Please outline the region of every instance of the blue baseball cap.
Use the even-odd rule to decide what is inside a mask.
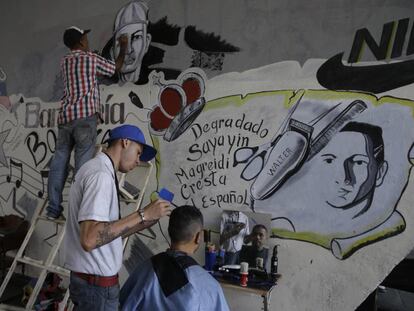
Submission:
[[[120,139],[128,139],[135,142],[140,143],[143,147],[143,151],[140,157],[140,161],[147,162],[153,159],[157,153],[156,149],[151,146],[146,144],[145,138],[143,133],[137,126],[125,124],[117,127],[109,131],[109,137],[107,141],[108,143],[115,140]]]

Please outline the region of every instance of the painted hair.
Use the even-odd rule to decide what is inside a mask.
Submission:
[[[382,134],[382,129],[378,126],[373,125],[365,123],[357,122],[348,122],[339,132],[358,132],[370,138],[372,144],[374,157],[379,165],[384,162],[384,144]]]

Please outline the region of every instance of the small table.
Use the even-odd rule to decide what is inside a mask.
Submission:
[[[251,287],[247,286],[248,287],[243,287],[239,285],[224,279],[217,277],[215,277],[222,287],[225,288],[233,289],[241,292],[242,293],[251,293],[262,297],[263,301],[264,311],[269,311],[269,305],[271,293],[273,289],[278,285],[276,284],[272,286],[268,289],[263,289]],[[281,274],[277,274],[277,281],[281,278]]]

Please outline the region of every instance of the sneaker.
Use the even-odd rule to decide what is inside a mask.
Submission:
[[[66,219],[63,214],[57,215],[53,213],[49,212],[47,212],[46,217],[47,219],[52,220],[62,221],[66,221]]]

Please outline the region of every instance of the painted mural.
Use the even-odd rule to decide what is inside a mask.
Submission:
[[[98,143],[104,142],[111,128],[124,123],[137,124],[158,150],[150,186],[152,193],[165,186],[175,194],[174,204],[194,204],[206,214],[229,210],[271,214],[271,245],[280,244],[281,267],[284,278],[274,299],[281,310],[354,310],[414,246],[412,239],[414,218],[411,169],[414,162],[414,95],[408,57],[414,52],[413,29],[408,18],[392,18],[393,22],[378,20],[375,26],[380,35],[376,37],[373,27],[353,26],[348,36],[354,38],[347,63],[343,46],[335,47],[325,54],[302,58],[303,54],[289,54],[289,46],[273,46],[280,34],[272,27],[270,39],[261,40],[261,32],[267,29],[266,24],[288,22],[282,18],[274,19],[275,12],[260,4],[246,3],[249,13],[237,15],[242,31],[228,35],[229,27],[208,27],[230,19],[211,15],[212,21],[185,15],[183,7],[161,13],[154,2],[123,1],[107,14],[104,22],[111,30],[90,33],[101,40],[100,54],[111,59],[117,58],[119,47],[114,43],[124,33],[128,38],[126,61],[119,75],[101,81],[100,92],[103,121],[98,127]],[[53,89],[53,100],[44,100],[27,91],[35,88],[22,87],[22,91],[10,92],[10,85],[17,85],[16,77],[5,69],[6,61],[0,58],[0,212],[4,215],[13,213],[30,220],[36,207],[47,198],[48,167],[55,151],[60,90],[58,74]],[[162,223],[134,239],[125,262],[128,271],[132,270],[138,259],[166,248],[163,235],[168,224]],[[73,173],[72,166],[62,196],[65,205]],[[308,46],[311,39],[302,34],[294,45]],[[297,33],[295,26],[291,25],[292,35]],[[162,1],[162,10],[169,6]],[[317,279],[318,287],[311,286]]]
[[[272,232],[275,237],[306,241],[328,248],[338,259],[345,259],[358,249],[369,244],[402,232],[406,226],[404,218],[396,208],[398,202],[407,185],[411,166],[409,159],[414,137],[400,133],[414,133],[414,125],[412,119],[411,102],[394,98],[377,98],[366,94],[343,92],[291,90],[262,92],[244,97],[236,96],[221,98],[206,104],[205,112],[191,125],[189,131],[182,140],[185,147],[184,152],[174,152],[183,160],[175,165],[163,157],[173,151],[169,146],[161,146],[160,167],[167,166],[171,168],[170,176],[161,177],[161,183],[172,184],[174,179],[178,184],[174,188],[182,198],[204,208],[220,208],[229,209],[233,206],[246,207],[258,212],[266,212],[272,214]],[[273,115],[285,114],[284,118],[275,128]],[[209,109],[219,111],[220,119],[210,118]],[[290,107],[288,111],[279,110],[284,104]],[[253,144],[260,140],[263,144]]]
[[[151,71],[163,72],[166,79],[176,79],[182,71],[189,67],[195,67],[214,72],[222,72],[225,54],[239,52],[239,48],[221,39],[219,35],[204,32],[191,25],[184,27],[169,23],[167,16],[153,22],[148,19],[149,10],[147,2],[142,1],[132,1],[123,6],[117,13],[113,29],[113,36],[108,41],[102,51],[102,55],[115,60],[119,52],[119,47],[114,43],[123,34],[128,35],[128,47],[124,65],[119,76],[111,79],[106,83],[114,83],[119,82],[124,83],[128,81],[139,84],[147,83]],[[182,55],[177,55],[179,50]],[[184,58],[184,62],[179,61]]]
[[[395,208],[407,184],[411,166],[409,155],[412,148],[413,138],[400,134],[404,132],[414,133],[410,109],[391,105],[398,103],[398,99],[384,98],[381,105],[375,108],[371,105],[376,103],[375,98],[349,93],[321,93],[310,92],[293,97],[293,105],[280,128],[268,143],[259,146],[237,149],[234,158],[245,166],[240,177],[251,182],[250,192],[252,199],[252,208],[257,211],[265,211],[273,214],[272,223],[273,234],[278,237],[297,239],[314,243],[331,250],[336,257],[343,259],[349,256],[359,248],[374,242],[402,232],[405,228],[405,219]]]

